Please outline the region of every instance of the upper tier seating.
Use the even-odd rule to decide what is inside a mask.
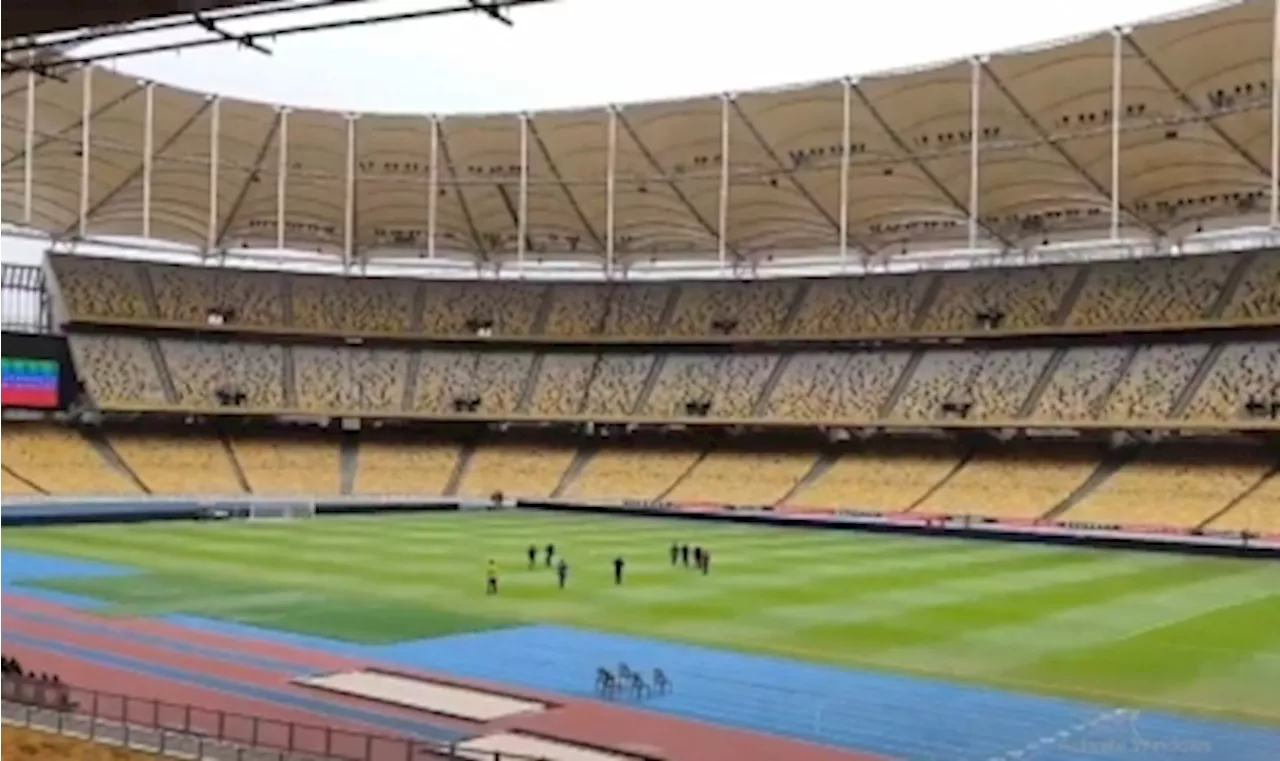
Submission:
[[[1045,369],[1053,353],[1047,349],[996,349],[992,350],[942,350],[926,352],[905,386],[889,417],[907,420],[936,420],[959,416],[971,419],[1012,419],[1020,413],[1032,389]]]
[[[710,402],[710,417],[751,417],[779,357],[774,354],[742,354],[732,355],[672,354],[667,357],[640,414],[655,417],[687,417],[686,404]]]
[[[1191,419],[1228,420],[1247,417],[1246,406],[1251,400],[1280,400],[1280,340],[1231,344],[1223,347],[1189,402],[1184,416]]]
[[[413,411],[434,414],[455,412],[455,400],[479,399],[478,412],[491,415],[516,413],[533,365],[534,354],[526,352],[457,352],[428,350],[421,352],[418,375],[415,381]]]
[[[158,367],[153,359],[151,340],[146,338],[108,335],[70,336],[69,343],[74,361],[80,370],[86,391],[100,405],[144,405],[160,408],[168,403]]]
[[[717,329],[716,322],[727,321],[736,323],[730,332],[735,335],[748,336],[769,336],[782,334],[785,322],[799,291],[799,281],[766,281],[745,283],[686,283],[679,286],[679,297],[666,334],[676,336],[708,336],[726,332]]]
[[[299,276],[291,279],[290,290],[293,324],[301,328],[335,334],[350,332],[365,334],[387,333],[400,335],[417,328],[413,307],[417,286],[415,282],[388,278],[345,278],[334,282],[334,278],[318,276]]]
[[[284,311],[286,282],[292,282],[292,276],[274,272],[239,271],[164,265],[145,265],[143,271],[149,274],[159,318],[165,321],[187,324],[205,324],[212,311],[234,310],[233,323],[257,327],[275,327],[290,323]],[[334,279],[334,286],[346,285],[345,281]]]
[[[218,391],[233,389],[246,394],[245,407],[270,409],[287,407],[285,380],[285,347],[278,345],[215,341],[196,341],[161,339],[159,345],[174,386],[178,403],[185,406],[216,407]]]
[[[542,284],[492,281],[440,282],[288,274],[117,261],[60,255],[50,257],[62,300],[70,317],[86,319],[162,320],[203,325],[212,309],[231,309],[234,324],[346,334],[411,332],[448,336],[473,335],[486,328],[499,336],[714,336],[823,336],[882,335],[912,331],[947,332],[982,330],[985,325],[1008,329],[1144,326],[1218,319],[1280,320],[1280,252],[1260,252],[1244,257],[1232,254],[1032,268],[723,283]]]
[[[664,284],[621,284],[609,286],[562,284],[551,288],[551,302],[545,333],[549,335],[576,337],[599,335],[638,337],[658,336],[663,332],[663,318],[668,305],[678,291]]]
[[[1200,363],[1208,353],[1209,347],[1203,344],[1176,344],[1172,345],[1142,347],[1136,350],[1125,373],[1118,381],[1102,408],[1100,420],[1133,421],[1166,419],[1172,415],[1182,394],[1192,379]]]
[[[923,331],[938,333],[954,333],[981,329],[979,315],[1001,314],[999,325],[1002,329],[1036,328],[1055,324],[1057,313],[1069,289],[1079,273],[1079,268],[1071,266],[986,270],[946,275],[946,286],[940,289],[934,302],[920,326]]]
[[[1116,326],[1188,323],[1206,319],[1239,257],[1228,256],[1203,256],[1154,262],[1143,260],[1095,265],[1090,268],[1087,281],[1067,319],[1067,324],[1074,326]]]
[[[137,485],[124,473],[106,460],[101,452],[75,429],[58,426],[30,424],[11,421],[4,424],[0,434],[3,449],[0,457],[5,467],[48,494],[59,495],[111,495],[140,493]]]
[[[810,285],[792,327],[794,334],[808,336],[867,335],[902,333],[911,330],[929,290],[932,276],[888,276],[813,280]]]
[[[355,410],[380,413],[402,412],[405,396],[405,389],[411,352],[391,349],[335,348],[296,346],[292,348],[295,383],[299,405],[305,409],[326,410]]]
[[[1122,347],[1097,347],[1087,346],[1071,348],[1065,351],[1041,392],[1029,417],[1034,420],[1049,421],[1080,422],[1096,420],[1102,412],[1101,408],[1125,369],[1128,360],[1134,350]]]
[[[867,420],[880,418],[895,384],[907,366],[911,353],[904,351],[866,352],[800,352],[784,360],[787,364],[767,400],[765,416],[789,420]]]
[[[688,406],[707,403],[709,419],[763,419],[824,423],[989,421],[1000,424],[1022,419],[1043,423],[1136,423],[1184,419],[1200,423],[1267,419],[1269,405],[1280,398],[1280,341],[1073,347],[1069,349],[1028,348],[806,351],[635,354],[624,349],[597,354],[572,351],[454,351],[247,343],[234,340],[194,340],[85,335],[72,337],[72,348],[87,389],[103,407],[218,407],[220,393],[239,391],[248,409],[295,409],[319,414],[448,415],[471,412],[479,416],[584,416],[598,420],[635,417],[684,418],[701,414]]]

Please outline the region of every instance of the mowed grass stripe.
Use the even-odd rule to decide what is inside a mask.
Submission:
[[[976,595],[967,600],[920,608],[891,618],[853,623],[819,623],[804,630],[807,639],[855,642],[864,653],[905,647],[944,646],[959,634],[970,635],[1003,626],[1029,624],[1055,612],[1085,605],[1119,601],[1127,597],[1169,589],[1177,590],[1203,578],[1202,569],[1186,566],[1130,569],[1099,579],[1087,579],[1005,593]],[[1003,659],[1003,650],[991,647],[987,652],[994,659]],[[1215,571],[1224,575],[1240,573],[1238,568],[1222,568]]]
[[[1253,600],[1170,623],[1118,641],[1077,649],[1047,657],[1015,673],[1016,678],[1031,674],[1040,679],[1063,679],[1085,667],[1100,670],[1099,679],[1107,689],[1128,690],[1137,684],[1164,692],[1183,690],[1206,673],[1235,666],[1263,654],[1273,655],[1280,644],[1280,591]],[[1280,694],[1271,700],[1274,707],[1280,708]]]

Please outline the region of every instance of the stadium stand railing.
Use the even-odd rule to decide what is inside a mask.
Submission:
[[[45,680],[6,677],[3,681],[3,723],[8,725],[25,727],[162,756],[213,761],[243,761],[247,758],[292,761],[324,759],[328,761],[412,761],[416,759],[466,759],[470,761],[537,761],[523,756],[462,750],[440,742],[351,731],[318,724],[301,724],[147,698],[64,685],[52,685]]]

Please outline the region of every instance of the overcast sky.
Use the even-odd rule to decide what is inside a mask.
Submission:
[[[837,0],[560,0],[513,10],[513,29],[473,14],[278,38],[271,57],[221,46],[120,61],[119,68],[158,79],[235,96],[301,105],[365,111],[429,112],[537,110],[740,90],[872,72],[1038,43],[1204,4],[1204,0],[1074,0],[1070,2],[1029,2],[1025,0],[898,0],[892,3]],[[367,4],[368,11],[392,12],[452,4],[462,0],[376,0]],[[295,17],[300,24],[337,16],[330,12]]]

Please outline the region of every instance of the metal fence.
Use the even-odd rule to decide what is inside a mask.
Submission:
[[[365,733],[324,726],[283,721],[177,703],[79,688],[48,681],[7,677],[3,681],[3,720],[8,723],[172,757],[218,761],[433,761],[437,759],[466,759],[470,761],[540,761],[526,756],[461,749],[443,743]]]

